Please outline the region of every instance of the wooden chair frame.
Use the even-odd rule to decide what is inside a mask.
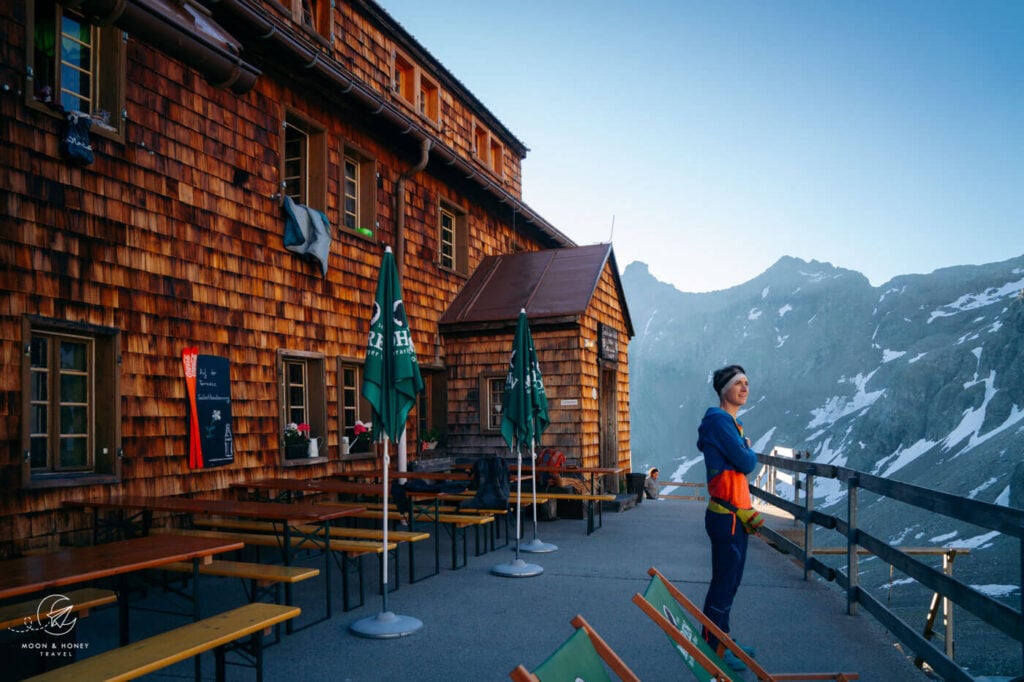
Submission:
[[[673,598],[684,610],[702,626],[708,629],[719,641],[748,667],[761,682],[770,682],[796,680],[833,680],[837,682],[847,682],[860,678],[858,673],[844,672],[770,673],[751,657],[727,634],[716,625],[690,600],[656,568],[652,567],[647,571],[652,578],[660,580]],[[737,677],[726,673],[727,666],[718,655],[709,658],[698,645],[691,641],[653,605],[644,598],[640,593],[636,593],[632,600],[646,614],[667,634],[672,641],[688,653],[701,668],[705,671],[717,682],[730,682]]]
[[[624,682],[641,682],[639,678],[581,615],[576,615],[571,622],[574,628],[585,630],[595,651],[607,666]],[[520,663],[514,670],[509,673],[509,677],[515,682],[540,682],[539,678]]]

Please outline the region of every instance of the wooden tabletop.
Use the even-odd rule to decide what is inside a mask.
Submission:
[[[534,470],[546,473],[552,473],[569,474],[574,473],[597,474],[610,474],[619,473],[623,469],[616,467],[599,467],[559,466],[540,465],[536,465]],[[524,464],[524,467],[528,466]]]
[[[332,479],[301,479],[279,478],[266,478],[240,483],[233,483],[230,487],[235,489],[299,491],[369,495],[383,495],[382,483],[357,483]],[[314,507],[320,509],[319,505]]]
[[[389,479],[451,480],[466,480],[470,479],[470,472],[463,470],[458,470],[449,472],[439,471],[389,471]],[[383,470],[371,470],[373,471],[350,472],[333,474],[334,478],[354,479],[363,478],[381,479],[383,475]]]
[[[0,561],[0,599],[16,596],[160,566],[169,563],[213,556],[217,554],[242,549],[244,543],[210,538],[164,535],[156,535],[89,546],[68,548],[55,552]]]
[[[360,512],[360,509],[339,509],[305,503],[281,504],[270,502],[223,500],[166,496],[149,497],[142,496],[123,496],[102,500],[98,499],[65,502],[65,506],[105,509],[131,509],[147,511],[173,512],[238,517],[287,522],[293,524],[321,522]]]

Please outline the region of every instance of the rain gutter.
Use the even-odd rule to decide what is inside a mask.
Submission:
[[[76,8],[92,21],[101,26],[113,25],[125,31],[130,35],[197,70],[215,87],[228,88],[237,94],[244,94],[253,87],[260,72],[254,67],[241,59],[242,44],[214,21],[206,7],[189,1],[179,3],[168,0],[73,0],[67,5]]]

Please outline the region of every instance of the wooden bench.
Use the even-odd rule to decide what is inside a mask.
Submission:
[[[545,491],[542,494],[545,499],[550,500],[578,500],[585,504],[587,511],[587,534],[590,535],[598,528],[603,527],[603,518],[600,502],[607,501],[614,501],[617,497],[612,494],[568,493],[549,492]],[[596,520],[595,525],[595,505],[597,509]]]
[[[30,679],[35,681],[130,680],[161,669],[211,650],[215,651],[216,679],[222,682],[226,677],[225,653],[229,648],[246,649],[252,657],[258,682],[262,682],[263,634],[279,623],[295,618],[301,611],[298,607],[257,602],[249,604],[112,650],[101,653],[55,669]],[[254,634],[249,643],[233,643]]]
[[[342,555],[343,563],[338,565],[342,574],[343,608],[346,611],[363,606],[365,600],[364,575],[361,558],[368,554],[382,555],[384,549],[383,544],[360,540],[336,540],[332,539],[330,543],[330,551]],[[275,533],[258,533],[172,528],[153,529],[152,533],[168,533],[239,541],[252,546],[282,548],[283,537]],[[350,562],[357,569],[359,588],[359,603],[354,605],[350,604],[348,580],[348,566]],[[290,537],[290,545],[295,549],[323,550],[323,544],[317,543],[307,537]],[[398,546],[394,543],[389,541],[387,549],[392,552]]]
[[[320,575],[320,569],[300,566],[284,566],[280,565],[216,559],[208,563],[199,565],[198,570],[201,574],[221,577],[238,578],[247,583],[246,592],[249,602],[256,602],[266,595],[270,595],[275,603],[282,604],[281,591],[282,584],[291,585]],[[193,571],[193,563],[184,561],[163,565],[159,569],[191,575]],[[286,605],[291,605],[290,594],[285,597]]]
[[[195,526],[204,528],[237,530],[260,533],[275,533],[279,529],[270,522],[212,517],[197,519],[193,522]],[[383,541],[383,529],[353,528],[338,526],[331,526],[330,531],[333,545],[336,540],[370,540]],[[430,538],[430,534],[422,531],[411,531],[389,530],[388,537],[389,541],[398,544],[419,542]],[[416,582],[415,571],[415,553],[410,543],[409,548],[409,576],[410,583]],[[296,527],[299,532],[322,535],[322,527],[309,525]],[[397,571],[394,589],[398,589]]]
[[[478,531],[480,527],[493,523],[495,518],[493,515],[471,514],[434,513],[423,508],[414,513],[409,521],[411,530],[416,520],[427,520],[435,524],[435,531],[443,524],[453,537],[452,548],[452,568],[457,569],[466,565],[468,558],[468,543],[466,537],[466,530],[471,527]],[[361,513],[347,516],[346,518],[363,518],[384,520],[384,511],[367,509]],[[391,510],[387,515],[388,520],[394,522],[406,522],[405,514]],[[440,571],[439,548],[438,537],[435,537],[435,573]],[[327,506],[351,507],[353,503],[324,501],[316,504]],[[463,563],[459,565],[457,557],[457,540],[461,536],[463,549]],[[476,555],[481,555],[479,537],[477,533],[476,540]],[[361,503],[355,506],[364,506]]]
[[[46,601],[44,596],[25,601],[0,607],[0,630],[11,630],[17,632],[40,629],[46,623],[40,623],[41,618],[49,623],[50,614],[75,614],[79,617],[87,617],[91,609],[117,602],[117,594],[112,590],[93,588],[84,588],[60,594],[63,599]]]

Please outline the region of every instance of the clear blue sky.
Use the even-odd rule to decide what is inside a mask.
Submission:
[[[1024,254],[1024,0],[829,0],[692,1],[604,0],[519,0],[515,2],[380,0],[383,7],[530,149],[523,166],[524,202],[580,245],[612,241],[620,268],[638,260],[648,264],[654,277],[693,293],[730,287],[757,276],[785,254],[860,271],[876,286],[899,274],[924,273],[951,265],[993,262]]]

